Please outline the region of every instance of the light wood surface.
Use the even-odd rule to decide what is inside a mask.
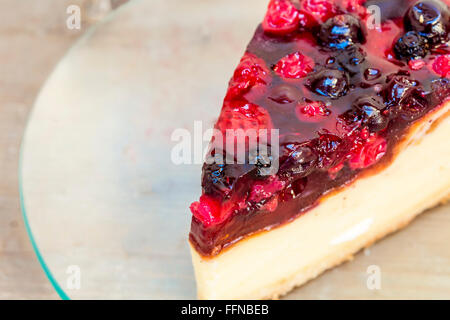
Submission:
[[[0,0],[0,130],[0,295],[0,299],[54,299],[58,297],[43,272],[31,247],[21,215],[18,190],[18,164],[20,143],[29,113],[38,92],[55,65],[70,47],[89,27],[93,22],[87,14],[84,18],[80,30],[69,30],[66,26],[66,8],[72,4],[78,5],[86,11],[91,7],[91,1],[84,0]],[[120,4],[118,0],[115,5]]]

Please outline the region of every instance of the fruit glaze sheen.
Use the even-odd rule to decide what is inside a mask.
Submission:
[[[393,158],[396,146],[412,124],[448,99],[450,92],[449,1],[371,0],[272,0],[264,17],[232,77],[216,127],[223,132],[227,129],[279,129],[279,169],[275,175],[263,175],[261,170],[267,167],[270,155],[262,161],[256,158],[256,164],[204,164],[202,171],[202,197],[190,206],[193,215],[189,239],[196,250],[205,257],[217,255],[225,248],[250,235],[273,228],[305,214],[326,194],[348,184],[376,164],[380,166]],[[381,9],[380,25],[373,25],[376,21],[369,10],[373,4]]]

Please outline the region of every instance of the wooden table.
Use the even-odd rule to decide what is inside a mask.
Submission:
[[[43,272],[36,258],[25,230],[20,208],[18,189],[18,164],[21,139],[31,107],[42,85],[55,65],[73,43],[98,19],[109,9],[99,11],[95,0],[0,0],[0,57],[2,62],[0,66],[0,215],[0,299],[54,299],[58,297]],[[73,4],[81,6],[82,22],[80,30],[69,30],[66,25],[67,7]],[[112,8],[126,1],[120,0],[113,0]]]

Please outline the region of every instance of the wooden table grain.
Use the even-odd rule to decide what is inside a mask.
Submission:
[[[21,214],[18,189],[18,165],[20,145],[28,116],[34,101],[42,85],[58,61],[78,38],[109,9],[99,11],[96,0],[0,0],[0,150],[0,299],[54,299],[58,297],[43,272],[34,253],[27,235]],[[81,29],[69,30],[65,21],[68,17],[66,10],[69,5],[80,5],[82,18]],[[112,8],[124,2],[123,0],[113,0]]]

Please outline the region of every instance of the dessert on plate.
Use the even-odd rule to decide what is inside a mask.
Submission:
[[[202,196],[190,206],[193,215],[189,237],[199,299],[251,299],[276,298],[348,259],[362,248],[408,224],[417,214],[450,198],[450,51],[448,35],[450,24],[449,1],[429,0],[270,0],[266,14],[250,42],[231,79],[215,129],[224,136],[232,131],[256,132],[253,138],[257,143],[250,143],[250,135],[238,140],[236,135],[225,142],[214,135],[202,172]],[[236,161],[243,153],[245,161]]]

